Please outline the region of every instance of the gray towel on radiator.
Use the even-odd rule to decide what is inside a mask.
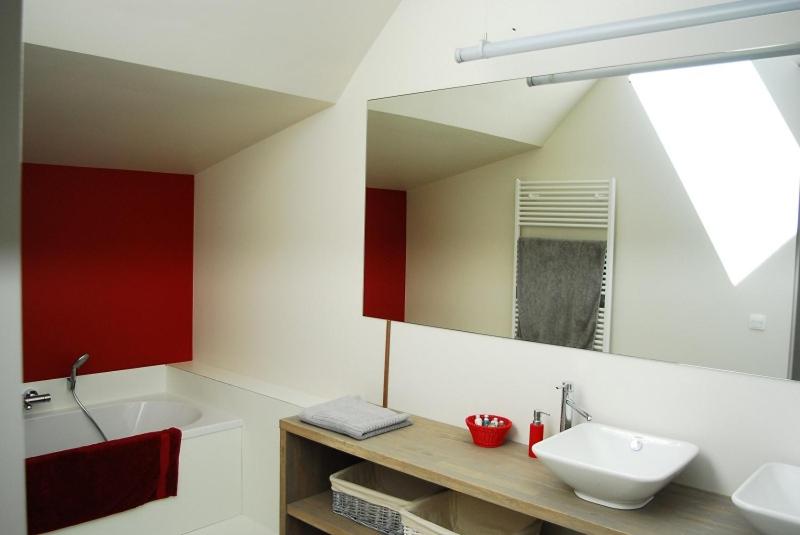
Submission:
[[[518,319],[517,338],[530,341],[577,348],[591,349],[595,332],[597,311],[600,304],[602,277],[606,243],[601,241],[563,240],[532,238],[520,238],[518,242],[518,263],[517,286]]]
[[[333,431],[344,434],[356,439],[361,440],[407,426],[412,424],[407,414],[399,413],[369,403],[356,396],[347,396],[307,408],[300,413],[300,419],[307,423]]]

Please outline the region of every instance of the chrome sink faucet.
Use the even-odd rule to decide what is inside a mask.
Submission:
[[[560,431],[562,432],[573,427],[573,410],[582,416],[588,421],[592,421],[592,416],[584,410],[577,406],[571,397],[574,390],[572,383],[566,382],[562,382],[561,386],[555,388],[561,390],[562,395],[560,421]]]

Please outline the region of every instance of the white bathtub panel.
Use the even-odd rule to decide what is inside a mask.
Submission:
[[[278,533],[279,489],[279,462],[280,450],[279,419],[299,413],[301,407],[270,396],[263,395],[238,385],[224,382],[215,377],[214,379],[169,366],[167,372],[167,389],[171,394],[193,399],[202,404],[213,406],[241,418],[244,422],[243,435],[243,486],[244,492],[243,513],[273,532]],[[238,382],[234,373],[227,372],[219,376],[232,383]],[[303,396],[298,393],[293,400]],[[244,384],[250,385],[245,378]]]
[[[242,507],[242,473],[241,454],[242,436],[241,429],[237,428],[190,439],[183,439],[181,447],[178,496],[149,503],[135,509],[54,532],[59,535],[178,535],[240,515]]]

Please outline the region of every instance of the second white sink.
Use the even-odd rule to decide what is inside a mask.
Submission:
[[[533,450],[537,457],[563,481],[572,487],[577,497],[609,507],[620,509],[635,509],[643,507],[687,465],[699,452],[698,447],[691,443],[648,435],[595,423],[585,423],[558,434],[534,445]]]
[[[795,535],[800,533],[800,467],[781,463],[767,463],[761,467],[745,481],[733,495],[732,500],[752,525],[762,532],[769,535]]]

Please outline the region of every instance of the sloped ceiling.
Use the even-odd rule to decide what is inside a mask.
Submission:
[[[477,131],[452,126],[436,122],[371,110],[368,115],[367,170],[367,186],[377,188],[406,190],[428,183],[538,148],[533,145]]]
[[[524,80],[505,81],[374,100],[369,103],[367,155],[367,185],[371,187],[406,190],[541,147],[572,109],[593,85],[593,80],[529,88]]]
[[[594,84],[592,80],[540,86],[531,89],[523,79],[512,80],[461,87],[374,100],[369,103],[370,109],[454,126],[539,146],[543,144],[561,121]]]
[[[23,160],[29,162],[194,174],[254,143],[271,135],[329,106],[328,102],[217,80],[98,57],[28,44],[24,50]]]
[[[358,65],[398,4],[399,0],[125,0],[24,0],[23,40],[28,43],[93,55],[333,102],[338,98]]]

